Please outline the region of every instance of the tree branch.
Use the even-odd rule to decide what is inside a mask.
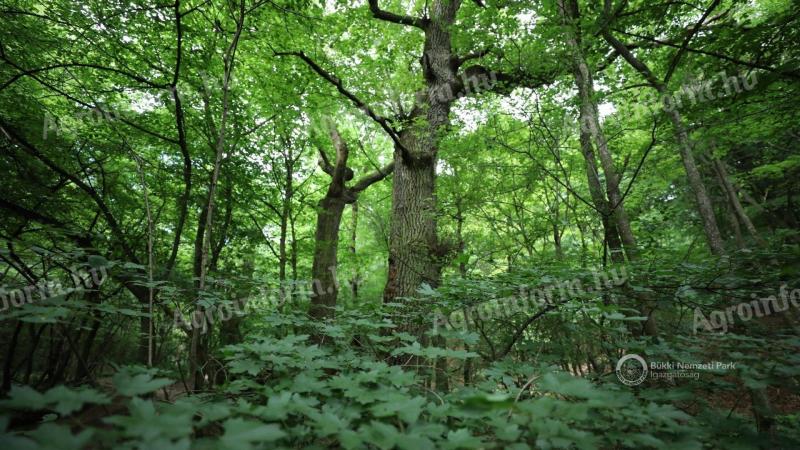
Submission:
[[[487,55],[493,50],[491,46],[484,49],[478,51],[472,52],[462,56],[453,56],[453,63],[456,68],[460,68],[465,62],[475,59],[481,58]]]
[[[404,154],[408,154],[407,149],[403,146],[397,133],[389,123],[388,119],[378,114],[354,94],[345,88],[342,82],[339,78],[320,67],[316,62],[300,51],[301,52],[273,52],[277,56],[296,56],[302,60],[316,73],[330,83],[335,86],[340,93],[351,101],[356,107],[360,109],[374,121],[387,133],[394,143]]]
[[[377,0],[368,0],[370,10],[375,18],[389,22],[404,25],[408,25],[416,27],[420,29],[425,30],[429,22],[428,19],[420,18],[392,13],[379,8]]]
[[[800,79],[800,71],[794,70],[783,70],[779,68],[775,68],[754,62],[746,61],[715,52],[692,48],[687,46],[686,49],[687,52],[700,54],[708,56],[733,63],[733,64],[747,67],[755,69],[759,69],[778,74],[793,79]],[[646,36],[617,29],[612,30],[622,34],[651,42],[663,46],[677,48],[681,48],[678,44]]]
[[[331,127],[330,135],[336,151],[336,158],[331,176],[331,180],[328,191],[328,196],[339,196],[344,190],[344,185],[346,180],[352,179],[352,172],[347,169],[347,162],[349,155],[349,150],[347,145],[335,127]]]
[[[102,213],[111,229],[113,235],[125,254],[132,262],[139,263],[133,251],[126,243],[124,238],[124,234],[119,224],[105,202],[95,189],[73,174],[69,173],[47,157],[43,153],[17,133],[6,123],[0,119],[0,129],[10,138],[17,142],[22,149],[27,153],[40,161],[53,171],[68,179],[85,192],[88,196],[92,198]]]
[[[689,31],[682,43],[679,49],[670,61],[670,65],[664,78],[664,84],[668,84],[680,60],[685,53],[691,40],[699,30],[708,16],[719,4],[721,0],[713,0],[710,6],[705,10],[703,14],[693,27]]]
[[[146,79],[135,74],[118,69],[102,66],[97,64],[85,63],[71,62],[69,63],[63,63],[32,69],[22,70],[0,86],[0,91],[12,84],[20,78],[42,72],[63,68],[79,67],[95,69],[115,73],[132,79],[154,89],[165,89],[170,85],[154,83]]]
[[[636,70],[641,74],[650,85],[660,92],[663,92],[664,88],[664,84],[652,73],[648,67],[631,53],[627,46],[613,36],[608,28],[604,28],[602,32],[603,38]]]
[[[321,146],[317,146],[320,157],[319,162],[318,160],[319,165],[325,173],[332,176],[333,174],[333,167],[330,162],[324,150]]]
[[[361,178],[356,183],[350,190],[357,194],[364,190],[373,184],[384,179],[394,171],[394,161],[393,161],[382,168],[371,173]]]

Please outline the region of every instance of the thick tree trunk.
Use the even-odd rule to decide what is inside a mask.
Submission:
[[[319,203],[315,239],[315,248],[312,268],[313,282],[312,288],[314,297],[310,305],[309,316],[317,322],[333,316],[338,293],[338,283],[335,276],[337,263],[339,229],[345,203],[341,198],[324,197]]]
[[[395,150],[395,173],[393,183],[388,275],[387,283],[384,292],[384,300],[389,302],[399,297],[414,297],[423,282],[435,287],[439,284],[440,264],[436,255],[438,245],[436,229],[434,187],[435,189],[435,157],[411,160],[402,156],[400,150]]]
[[[451,106],[455,99],[453,88],[456,78],[450,34],[460,4],[459,0],[434,0],[430,8],[430,21],[426,27],[422,61],[426,89],[424,97],[425,124],[410,124],[410,128],[400,133],[400,141],[405,149],[395,148],[395,174],[393,186],[388,276],[383,299],[388,302],[399,297],[414,297],[423,282],[435,287],[439,284],[441,271],[436,224],[435,170],[439,140],[442,132],[448,123]]]

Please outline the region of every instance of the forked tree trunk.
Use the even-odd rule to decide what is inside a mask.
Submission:
[[[338,281],[336,275],[339,233],[342,215],[346,204],[354,204],[362,191],[371,185],[383,179],[394,170],[394,162],[387,166],[360,179],[351,187],[347,187],[345,183],[353,178],[353,171],[347,167],[349,152],[348,147],[335,128],[329,132],[336,151],[336,158],[333,166],[329,161],[324,151],[320,149],[320,164],[323,170],[332,177],[325,196],[318,204],[314,254],[312,266],[312,297],[309,312],[310,318],[320,321],[333,317],[337,301],[338,291]]]
[[[600,216],[604,234],[604,246],[607,246],[613,263],[624,263],[624,258],[622,245],[616,225],[611,219],[610,207],[603,191],[603,188],[598,175],[597,163],[595,157],[590,135],[582,128],[580,132],[580,139],[582,151],[586,164],[586,171],[588,184],[591,197],[594,205]]]
[[[611,152],[608,148],[607,141],[600,125],[597,105],[593,83],[593,77],[585,58],[583,52],[579,29],[577,23],[580,16],[577,2],[573,0],[562,0],[559,4],[564,22],[567,27],[567,42],[572,55],[572,70],[578,92],[579,99],[581,132],[588,133],[597,151],[605,175],[607,195],[610,213],[623,244],[625,253],[629,261],[636,260],[638,251],[637,246],[624,205],[624,200],[619,188],[619,179]],[[597,172],[596,162],[592,162],[595,176]]]

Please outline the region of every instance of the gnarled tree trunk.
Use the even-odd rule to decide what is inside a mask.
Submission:
[[[335,163],[331,165],[324,151],[320,148],[320,164],[324,171],[332,177],[324,198],[320,200],[318,206],[314,254],[312,266],[312,296],[309,312],[309,316],[318,321],[333,317],[338,295],[338,282],[336,275],[340,224],[345,204],[354,204],[363,190],[384,178],[394,170],[394,162],[387,166],[362,178],[351,187],[346,187],[346,182],[353,178],[353,171],[347,167],[349,152],[348,147],[335,128],[332,128],[330,133],[336,152]]]

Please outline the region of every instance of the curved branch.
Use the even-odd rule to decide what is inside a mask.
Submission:
[[[350,190],[357,194],[364,190],[373,184],[384,179],[394,171],[394,161],[393,161],[382,168],[371,173],[361,178],[356,183]]]
[[[321,146],[316,146],[320,156],[319,162],[318,160],[319,165],[325,173],[332,176],[334,170],[324,150]]]
[[[412,17],[412,16],[396,14],[383,10],[379,8],[377,0],[368,0],[369,8],[375,18],[389,22],[404,25],[408,25],[416,27],[420,29],[425,30],[429,22],[428,19]]]
[[[335,86],[340,93],[351,101],[356,107],[360,109],[374,121],[387,133],[394,143],[403,153],[407,154],[408,152],[401,142],[397,133],[389,123],[388,119],[378,114],[354,94],[345,88],[342,82],[339,78],[320,67],[316,62],[300,51],[301,52],[273,52],[277,56],[296,56],[302,60],[316,73],[330,83]]]
[[[457,68],[461,67],[464,63],[470,60],[482,58],[492,52],[492,47],[488,47],[478,51],[472,52],[462,56],[453,56],[453,63],[455,66]]]

